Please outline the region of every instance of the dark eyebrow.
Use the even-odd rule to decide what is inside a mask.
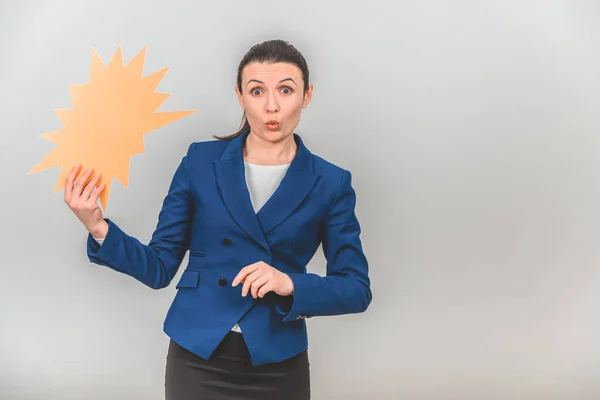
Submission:
[[[252,79],[247,82],[247,85],[254,81],[255,82],[257,82],[261,84],[264,84],[264,82],[254,79]],[[296,82],[291,78],[286,78],[282,80],[278,83],[281,83],[285,81],[290,80],[296,84]]]

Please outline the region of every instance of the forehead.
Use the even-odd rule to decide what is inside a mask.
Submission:
[[[279,80],[292,77],[298,85],[302,80],[302,71],[294,64],[278,62],[279,63],[262,63],[254,62],[245,66],[242,72],[243,83],[247,83],[251,79],[256,79],[268,83],[277,83]]]

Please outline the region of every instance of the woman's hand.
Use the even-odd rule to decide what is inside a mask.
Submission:
[[[249,289],[254,298],[260,297],[261,299],[267,293],[271,291],[282,296],[292,295],[294,291],[293,280],[286,274],[261,261],[242,268],[233,281],[232,286],[234,287],[243,281],[242,296],[247,296]]]
[[[76,175],[80,168],[80,165],[76,165],[72,170],[67,179],[64,194],[64,201],[92,235],[98,238],[104,238],[108,230],[108,224],[104,221],[102,211],[97,202],[99,196],[105,187],[104,183],[94,190],[100,178],[99,174],[94,177],[87,185],[85,185],[92,173],[92,169],[90,168],[80,176],[76,183],[74,183]]]

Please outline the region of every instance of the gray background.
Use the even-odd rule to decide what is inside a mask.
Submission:
[[[162,399],[166,342],[161,323],[174,295],[174,286],[155,292],[128,277],[89,263],[85,253],[85,229],[53,190],[59,169],[25,175],[55,146],[38,135],[63,127],[52,110],[70,107],[69,84],[87,82],[92,48],[107,62],[121,44],[126,63],[147,44],[145,75],[171,65],[158,90],[172,94],[160,111],[195,109],[199,112],[146,135],[145,152],[132,158],[129,189],[114,180],[107,213],[130,234],[147,243],[174,171],[189,143],[236,131],[242,113],[233,92],[237,63],[252,44],[271,38],[289,39],[307,58],[315,87],[313,102],[305,111],[297,131],[313,152],[353,172],[365,249],[370,261],[374,300],[366,314],[308,320],[314,399],[600,399],[600,223],[599,96],[600,8],[596,1],[370,1],[365,3],[300,1],[26,1],[4,0],[0,7],[0,114],[0,169],[2,189],[0,247],[0,399]],[[323,274],[324,260],[320,250],[308,268]]]

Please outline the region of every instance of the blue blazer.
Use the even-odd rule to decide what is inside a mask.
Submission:
[[[176,343],[207,360],[235,323],[239,323],[254,365],[278,362],[302,352],[308,345],[305,318],[364,312],[372,299],[367,261],[360,240],[360,226],[355,213],[356,199],[349,172],[311,153],[296,133],[297,153],[279,186],[265,205],[255,214],[245,181],[242,147],[248,133],[247,129],[242,135],[230,141],[212,140],[192,143],[175,172],[150,242],[146,245],[126,233],[112,220],[105,218],[109,225],[108,233],[101,246],[88,234],[87,253],[90,261],[128,275],[153,289],[168,287],[189,249],[189,259],[176,286],[177,292],[164,321],[164,332]],[[262,261],[289,275],[294,283],[294,295],[280,296],[271,292],[262,298],[254,299],[251,294],[241,297],[241,284],[233,288],[230,283],[242,268],[257,261]],[[306,272],[306,267],[321,243],[327,261],[325,277]]]

